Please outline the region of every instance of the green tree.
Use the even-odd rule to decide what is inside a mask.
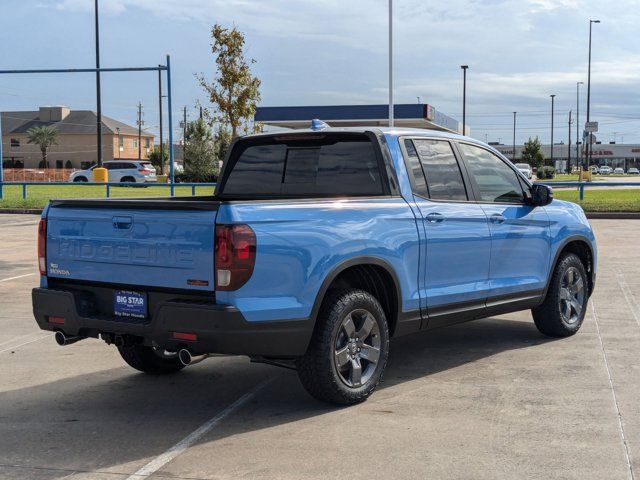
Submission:
[[[228,150],[230,146],[232,139],[232,135],[230,131],[226,128],[220,128],[216,133],[214,146],[215,150],[215,156],[219,162],[223,162],[226,156]]]
[[[527,163],[533,167],[539,169],[543,166],[545,159],[541,143],[538,137],[536,137],[533,140],[530,136],[529,141],[525,142],[521,157],[522,161]]]
[[[231,128],[231,137],[236,138],[241,128],[247,129],[246,123],[253,117],[257,104],[260,100],[259,88],[261,83],[259,79],[252,74],[250,67],[256,60],[245,58],[244,49],[245,41],[244,34],[235,27],[228,29],[216,23],[211,30],[212,43],[210,47],[215,58],[216,70],[213,80],[209,83],[202,73],[196,76],[201,86],[205,89],[217,114],[211,119]]]
[[[27,142],[30,144],[35,144],[39,146],[41,151],[42,157],[41,165],[45,168],[49,168],[47,157],[48,150],[50,146],[58,145],[58,132],[55,127],[48,125],[43,125],[41,126],[35,126],[27,130]]]
[[[160,175],[164,175],[164,167],[168,164],[169,160],[169,147],[166,142],[161,150],[160,145],[154,145],[153,149],[149,155],[149,159],[155,168],[160,170]]]
[[[188,123],[186,131],[186,140],[184,146],[185,177],[190,181],[199,182],[211,181],[218,176],[219,171],[215,143],[211,129],[203,119],[199,119]]]

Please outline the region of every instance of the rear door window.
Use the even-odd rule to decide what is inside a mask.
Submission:
[[[373,145],[367,135],[352,135],[328,134],[324,135],[313,135],[306,139],[302,136],[272,137],[257,140],[266,142],[262,145],[238,146],[239,154],[231,166],[231,170],[222,189],[222,195],[235,196],[254,196],[258,195],[281,196],[303,195],[308,196],[380,195],[384,192],[378,159]]]
[[[448,141],[424,139],[415,139],[413,142],[422,166],[426,180],[429,196],[432,200],[453,201],[464,201],[468,200],[467,192],[459,165],[451,146]]]

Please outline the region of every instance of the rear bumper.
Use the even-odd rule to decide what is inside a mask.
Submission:
[[[311,319],[261,322],[248,322],[236,307],[191,301],[183,299],[165,300],[159,303],[146,323],[128,323],[117,317],[81,314],[83,298],[77,292],[58,289],[35,288],[31,291],[34,316],[41,330],[62,331],[66,334],[97,338],[101,333],[128,336],[149,345],[159,346],[172,352],[185,347],[196,354],[214,353],[272,357],[295,357],[305,353],[313,330]],[[197,341],[190,342],[172,339],[173,332],[183,332],[197,334]],[[50,323],[48,317],[64,317],[64,324]]]

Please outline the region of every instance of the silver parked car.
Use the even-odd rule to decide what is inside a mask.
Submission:
[[[618,167],[614,169],[613,173],[616,174],[623,174],[625,173],[623,168],[619,167]]]
[[[613,169],[609,166],[601,166],[599,169],[599,174],[604,175],[608,175],[613,173]]]
[[[532,179],[532,170],[530,165],[525,163],[517,163],[516,162],[515,167],[529,179]]]
[[[108,169],[109,182],[120,183],[138,183],[157,182],[155,167],[149,161],[108,161],[103,163],[104,168]],[[69,182],[87,182],[92,180],[92,170],[97,167],[93,165],[90,169],[75,171],[69,176]]]
[[[638,168],[632,167],[628,169],[627,173],[631,175],[638,175],[640,174],[640,170]]]

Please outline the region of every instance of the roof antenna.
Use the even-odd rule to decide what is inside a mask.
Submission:
[[[322,130],[326,128],[330,128],[328,124],[319,119],[312,119],[310,129],[314,131],[317,131]]]

